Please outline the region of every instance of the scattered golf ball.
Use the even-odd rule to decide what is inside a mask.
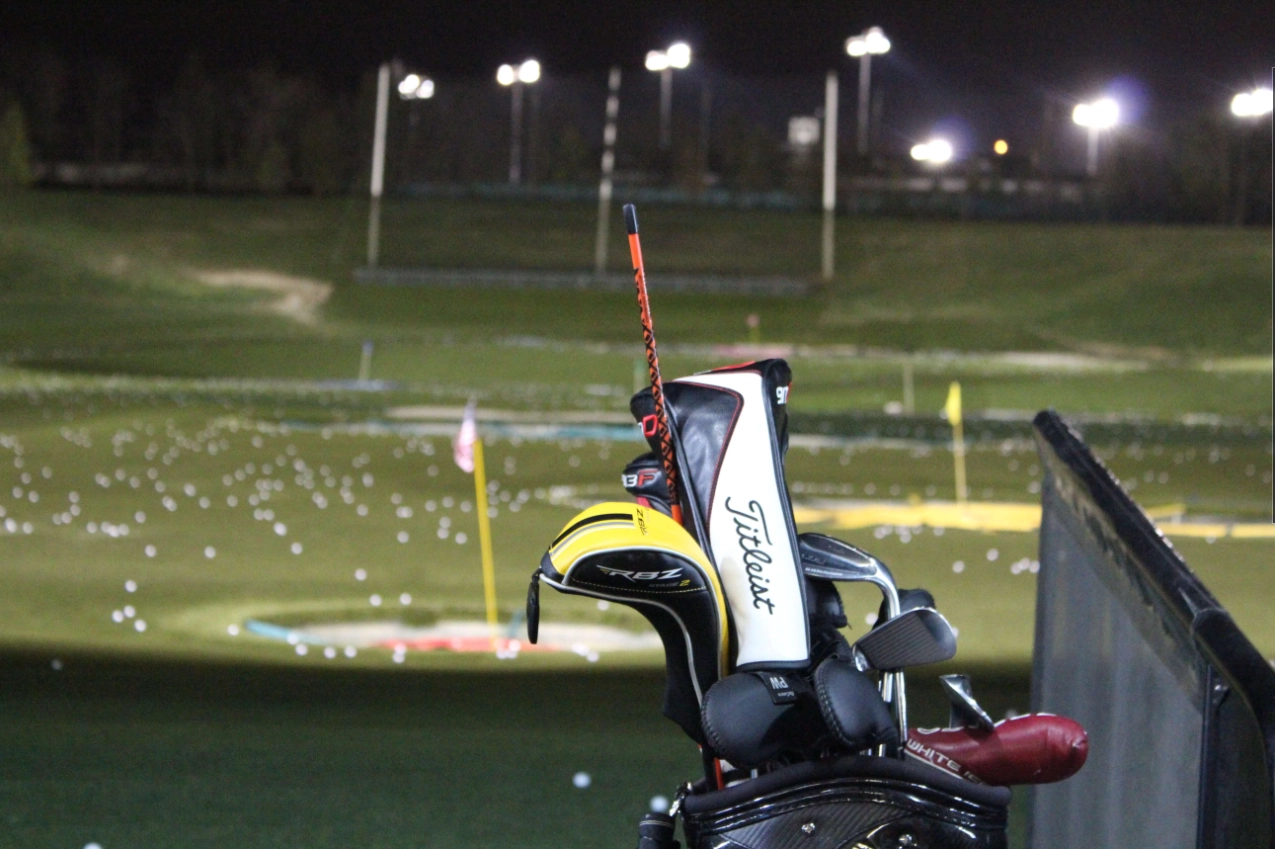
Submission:
[[[137,583],[133,580],[130,579],[125,582],[125,586],[126,592],[131,593],[136,592],[137,588]]]
[[[308,652],[308,647],[302,643],[298,643],[295,648],[296,654],[302,656],[306,655]]]
[[[878,619],[878,614],[875,612],[870,612],[865,615],[865,623],[870,626],[875,625]]]
[[[240,633],[240,629],[239,625],[233,623],[227,626],[227,633],[231,636],[236,636]]]
[[[143,620],[139,619],[134,622],[135,629],[139,632],[144,632],[147,628],[147,623]]]
[[[354,576],[357,581],[363,581],[367,579],[367,574],[366,569],[360,568],[355,570]]]
[[[670,804],[669,799],[663,795],[657,795],[650,798],[649,807],[652,812],[664,814],[669,810]]]
[[[149,558],[155,557],[157,553],[157,548],[153,545],[147,545],[144,550],[145,556]]]
[[[581,771],[574,774],[572,778],[572,782],[575,787],[579,789],[587,789],[591,784],[591,776],[586,772]]]
[[[207,546],[204,550],[204,556],[208,559],[213,559],[216,555],[216,549],[212,546]]]
[[[958,574],[964,571],[965,567],[965,562],[958,560],[953,563],[952,568],[953,572]]]
[[[372,594],[369,599],[370,604],[375,607],[381,606],[382,602],[382,597],[378,594]]]
[[[302,543],[298,542],[293,542],[290,547],[291,552],[296,555],[300,555],[303,551]]]
[[[412,596],[408,593],[405,592],[400,595],[399,600],[401,605],[406,606],[410,605],[412,601]]]
[[[404,544],[409,541],[409,536],[408,532],[404,531],[399,531],[396,536],[397,542]]]

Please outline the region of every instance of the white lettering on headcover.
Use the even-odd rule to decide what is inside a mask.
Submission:
[[[810,658],[799,563],[781,499],[784,485],[777,472],[768,419],[769,397],[757,372],[705,373],[678,382],[732,390],[743,398],[742,408],[720,463],[718,476],[707,518],[709,542],[735,624],[739,647],[737,665],[777,662],[805,662]]]

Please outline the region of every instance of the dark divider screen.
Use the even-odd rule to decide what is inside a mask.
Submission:
[[[1044,471],[1031,710],[1064,714],[1081,722],[1090,733],[1090,753],[1086,766],[1069,781],[1032,788],[1028,845],[1037,849],[1132,847],[1223,849],[1275,847],[1275,673],[1222,607],[1078,435],[1055,412],[1041,412],[1033,422]]]

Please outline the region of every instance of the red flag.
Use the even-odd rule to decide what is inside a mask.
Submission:
[[[453,443],[455,463],[466,473],[473,473],[475,466],[473,446],[477,439],[476,418],[476,400],[471,400],[466,406],[461,427]]]

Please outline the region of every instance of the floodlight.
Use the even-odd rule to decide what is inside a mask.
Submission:
[[[1235,116],[1243,118],[1251,118],[1260,117],[1272,113],[1272,90],[1268,88],[1258,88],[1250,92],[1243,92],[1235,95],[1231,103],[1231,111]]]
[[[856,36],[847,40],[846,45],[846,50],[847,54],[853,57],[862,57],[868,53],[868,49],[866,39],[860,36]]]
[[[662,71],[670,68],[670,61],[668,55],[663,51],[650,51],[646,54],[645,63],[646,69],[652,71]]]
[[[883,54],[889,51],[891,44],[880,27],[872,27],[864,34],[865,46],[868,53],[878,55]]]
[[[993,149],[995,154],[1000,155],[1005,155],[1009,149],[1008,143],[1004,139],[999,139],[994,142]]]
[[[496,77],[499,84],[503,86],[508,86],[517,81],[517,72],[510,64],[502,64],[498,69]]]
[[[435,88],[433,80],[425,76],[421,81],[415,92],[416,99],[429,99],[433,97]]]
[[[950,142],[941,138],[935,138],[923,143],[912,146],[910,153],[913,159],[919,161],[939,165],[946,163],[953,158],[954,150]]]
[[[1097,130],[1105,130],[1113,128],[1119,122],[1119,104],[1108,96],[1089,103],[1083,103],[1077,104],[1073,111],[1073,121],[1080,126]]]
[[[685,42],[677,42],[669,46],[665,53],[669,65],[676,69],[684,69],[689,66],[691,59],[691,48]]]
[[[518,81],[529,84],[537,82],[541,75],[541,67],[539,61],[532,59],[528,59],[521,64],[518,69]]]
[[[941,138],[931,139],[928,143],[928,161],[935,164],[942,164],[951,160],[953,156],[954,152],[952,145],[947,141]]]
[[[421,82],[421,78],[415,74],[409,74],[398,84],[398,91],[400,95],[405,98],[413,98]]]

